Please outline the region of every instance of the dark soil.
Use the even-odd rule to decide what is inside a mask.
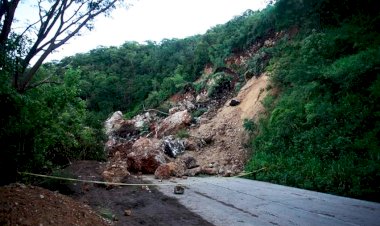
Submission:
[[[21,184],[16,184],[0,187],[0,226],[7,225],[36,225],[79,226],[86,225],[90,226],[107,225],[123,225],[132,226],[139,225],[154,226],[159,225],[172,226],[212,225],[180,204],[175,199],[165,196],[153,187],[141,186],[128,186],[110,187],[89,183],[66,183],[56,180],[49,180],[40,185],[48,186],[51,189],[65,193],[65,195],[36,186],[28,186]],[[96,180],[102,180],[100,174],[105,164],[93,161],[77,161],[63,171],[60,176],[75,177],[79,179]],[[146,183],[135,176],[130,176],[124,183]]]
[[[75,192],[69,196],[73,198],[89,205],[96,211],[108,218],[113,219],[115,225],[166,225],[183,225],[213,225],[190,211],[183,206],[175,199],[165,196],[153,187],[139,186],[122,186],[110,188],[101,185],[78,183],[70,185],[71,190]],[[105,164],[93,161],[80,161],[76,162],[66,169],[66,172],[82,179],[97,180],[101,180],[100,174]],[[126,183],[147,183],[135,176],[131,176],[124,181]]]

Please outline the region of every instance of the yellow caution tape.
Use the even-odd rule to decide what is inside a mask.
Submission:
[[[174,185],[172,184],[130,184],[126,183],[110,182],[101,181],[87,180],[71,178],[62,177],[45,175],[26,172],[19,172],[19,174],[34,176],[39,177],[54,179],[70,181],[79,182],[89,183],[98,184],[110,185],[123,186],[165,186]]]
[[[23,175],[27,175],[53,179],[71,181],[76,182],[80,182],[98,184],[110,185],[121,186],[170,186],[175,185],[175,183],[151,184],[137,184],[139,183],[131,184],[127,183],[111,182],[100,181],[90,180],[79,179],[63,177],[53,176],[48,175],[31,173],[27,172],[19,172],[19,174]],[[265,167],[258,170],[250,172],[242,173],[232,177],[225,177],[225,179],[240,177],[241,177],[256,173],[266,169]],[[178,185],[191,185],[189,184],[191,183],[178,183]],[[200,182],[192,182],[191,184],[197,183],[202,183]]]

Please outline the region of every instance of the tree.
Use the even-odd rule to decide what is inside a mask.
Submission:
[[[22,33],[18,34],[12,30],[12,25],[15,23],[14,16],[20,0],[2,0],[0,3],[0,23],[2,27],[0,31],[0,53],[1,59],[0,64],[0,68],[8,70],[11,78],[13,87],[20,93],[40,85],[53,82],[50,77],[44,78],[38,81],[34,81],[33,79],[37,71],[50,53],[60,47],[73,37],[80,34],[80,31],[84,28],[91,30],[93,27],[93,21],[95,17],[101,14],[108,15],[118,4],[122,4],[123,0],[38,0],[36,5],[38,9],[38,20],[28,25]]]

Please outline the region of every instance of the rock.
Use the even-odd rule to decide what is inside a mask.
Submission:
[[[174,188],[174,194],[184,194],[184,186],[180,185],[176,185]]]
[[[255,76],[255,74],[252,70],[251,68],[250,70],[249,70],[244,73],[244,77],[246,81],[250,80],[251,78]]]
[[[171,167],[169,165],[165,164],[166,165],[160,165],[156,170],[154,174],[156,179],[168,179],[170,178],[172,173],[171,172]]]
[[[156,113],[145,112],[145,113],[137,115],[134,118],[133,116],[134,126],[140,130],[144,129],[144,127],[150,124],[154,119],[156,115],[154,114]]]
[[[139,134],[140,130],[135,126],[135,121],[133,120],[127,120],[123,119],[123,115],[121,111],[117,111],[109,118],[106,121],[104,125],[105,129],[105,132],[108,137],[109,140],[111,140],[110,143],[108,141],[106,147],[108,147],[118,139],[116,138],[130,138]]]
[[[184,163],[182,161],[178,160],[175,162],[171,162],[167,164],[170,168],[170,171],[172,176],[181,177],[184,175],[185,175],[186,167]]]
[[[231,170],[227,170],[224,174],[223,176],[226,177],[231,177],[232,175],[232,171]]]
[[[190,114],[187,110],[183,110],[185,111],[180,111],[168,116],[168,117],[163,120],[156,130],[156,134],[157,138],[159,138],[172,134],[181,129],[186,127],[186,126],[190,124],[192,118]]]
[[[185,150],[188,150],[193,151],[197,150],[197,145],[195,141],[188,139],[187,138],[184,142],[185,148]]]
[[[190,111],[195,109],[196,108],[194,104],[189,100],[184,99],[186,100],[181,101],[179,104],[180,107],[178,107],[182,110],[188,110]]]
[[[114,130],[114,135],[115,135],[122,138],[130,138],[134,136],[139,135],[140,131],[139,129],[135,127],[135,121],[133,120],[124,120],[120,121],[118,126],[116,127],[120,127],[118,129]]]
[[[206,144],[210,144],[213,140],[214,138],[214,134],[210,134],[208,135],[202,139],[206,142]]]
[[[131,209],[127,209],[124,211],[124,215],[127,216],[131,216],[132,214],[132,210]]]
[[[185,175],[190,176],[195,176],[201,173],[201,169],[202,171],[201,167],[195,167],[197,168],[188,169],[185,171]]]
[[[163,152],[160,147],[162,143],[157,139],[152,138],[152,139],[142,137],[133,144],[132,148],[132,152],[127,155],[128,167],[130,171],[146,173],[154,173],[159,166],[166,163],[165,157]]]
[[[202,92],[196,96],[196,102],[199,103],[203,103],[208,101],[211,99],[209,99],[207,91],[204,91]]]
[[[132,150],[133,143],[132,141],[128,141],[120,143],[117,143],[117,142],[112,145],[109,145],[109,143],[110,139],[106,144],[106,149],[108,152],[108,157],[112,157],[114,156],[116,152],[120,152],[119,153],[121,157],[122,158],[126,158],[126,157]]]
[[[210,168],[206,167],[208,168],[203,168],[201,169],[201,173],[209,175],[214,175],[218,174],[218,169],[216,168]]]
[[[190,169],[195,168],[199,166],[197,163],[195,158],[191,156],[186,156],[188,157],[183,158],[183,162],[184,162],[187,169]]]
[[[130,175],[128,171],[128,166],[126,161],[122,159],[120,153],[116,152],[113,158],[108,162],[107,163],[105,169],[102,173],[103,179],[107,182],[115,183],[119,183],[126,177]]]
[[[231,106],[236,106],[240,104],[240,101],[236,99],[232,99],[229,104]]]
[[[123,120],[123,115],[121,111],[115,111],[112,116],[106,120],[104,125],[105,129],[105,131],[106,135],[110,136],[116,128],[117,130],[118,128],[117,126],[119,122]]]
[[[183,140],[177,139],[176,139],[172,136],[167,136],[169,137],[165,137],[163,141],[163,147],[164,153],[173,158],[175,158],[179,155],[183,153],[185,150],[185,145]]]
[[[169,111],[169,115],[173,115],[175,113],[180,111],[180,108],[178,107],[172,107],[174,108],[170,108]]]

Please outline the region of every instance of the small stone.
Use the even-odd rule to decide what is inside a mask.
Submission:
[[[182,176],[182,179],[188,179],[188,177],[186,176]]]
[[[184,187],[181,185],[176,185],[174,188],[174,194],[184,194]]]
[[[43,199],[44,197],[44,195],[40,194],[40,198]]]
[[[127,209],[124,211],[124,215],[127,216],[131,216],[132,212],[132,210],[131,209]]]

